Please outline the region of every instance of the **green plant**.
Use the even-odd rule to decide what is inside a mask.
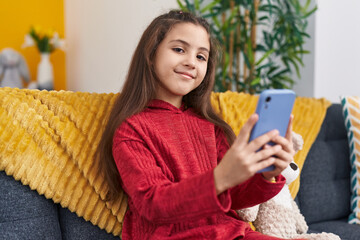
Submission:
[[[51,53],[58,48],[64,50],[64,44],[65,44],[64,40],[60,38],[58,33],[51,29],[46,30],[40,27],[41,26],[36,26],[34,27],[32,26],[29,31],[29,33],[25,35],[25,38],[24,43],[22,46],[23,48],[27,47],[36,46],[40,53]]]
[[[292,88],[294,83],[292,76],[294,70],[300,78],[300,66],[303,66],[302,55],[310,52],[303,49],[304,40],[311,37],[306,33],[307,19],[316,10],[316,6],[310,10],[311,0],[307,0],[303,5],[299,0],[215,0],[211,1],[197,0],[177,0],[179,7],[184,11],[189,11],[203,17],[210,22],[212,33],[220,44],[223,50],[222,60],[218,66],[216,78],[215,91],[237,90],[252,93],[257,93],[270,88]]]

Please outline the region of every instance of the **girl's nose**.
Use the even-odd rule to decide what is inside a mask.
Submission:
[[[189,57],[185,58],[184,63],[184,65],[190,68],[195,68],[195,60],[196,56],[195,58],[192,56],[187,56]]]

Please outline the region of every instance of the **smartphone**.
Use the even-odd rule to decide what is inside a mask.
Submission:
[[[260,94],[257,105],[256,112],[259,116],[259,118],[257,122],[253,128],[250,135],[249,142],[260,136],[272,130],[277,129],[280,135],[284,137],[286,133],[291,114],[295,99],[295,94],[292,90],[284,89],[272,89],[270,90],[265,90]],[[260,172],[270,171],[275,169],[274,165],[266,168],[259,171]],[[275,144],[273,142],[269,142],[270,146]]]

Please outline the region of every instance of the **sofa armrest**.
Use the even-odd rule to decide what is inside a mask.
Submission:
[[[12,176],[7,176],[4,171],[0,171],[0,236],[4,237],[4,239],[42,239],[46,238],[51,239],[61,239],[61,230],[58,218],[59,218],[56,204],[42,196],[39,195],[36,191],[32,191],[28,186],[23,186],[20,182],[15,180]]]
[[[62,240],[71,239],[119,239],[96,226],[73,213],[50,200],[39,194],[28,186],[22,185],[21,182],[17,181],[11,176],[7,176],[4,171],[0,171],[0,238],[9,239],[64,239]]]

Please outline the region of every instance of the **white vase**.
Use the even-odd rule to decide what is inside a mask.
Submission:
[[[49,90],[53,90],[53,67],[50,61],[50,54],[48,53],[41,53],[41,59],[37,69],[37,78],[38,88],[42,90],[43,89]]]

